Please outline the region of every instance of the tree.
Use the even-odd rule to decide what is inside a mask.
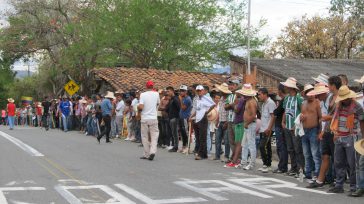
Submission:
[[[344,58],[360,57],[360,49],[363,45],[363,41],[361,40],[363,31],[363,27],[356,27],[356,21],[348,20],[341,16],[320,17],[316,16],[311,18],[304,16],[299,20],[294,20],[288,23],[288,24],[282,31],[282,33],[267,52],[270,57],[297,58],[310,58],[321,59]]]
[[[247,30],[240,25],[247,15],[243,12],[245,4],[229,0],[117,0],[51,0],[47,1],[33,0],[12,0],[16,12],[8,14],[10,26],[1,30],[0,49],[16,57],[36,57],[41,59],[42,72],[46,74],[41,80],[47,80],[42,84],[51,84],[53,94],[57,93],[70,77],[85,87],[90,86],[88,78],[90,72],[94,67],[115,66],[121,66],[175,70],[177,69],[194,70],[214,64],[226,64],[232,49],[245,48],[247,41]],[[252,43],[254,49],[264,44],[264,39],[257,37],[258,27],[252,29]]]

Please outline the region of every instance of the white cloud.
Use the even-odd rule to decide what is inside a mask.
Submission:
[[[262,29],[261,34],[263,35],[267,35],[274,39],[280,34],[282,29],[287,25],[287,23],[295,18],[299,18],[304,15],[312,16],[317,15],[324,16],[328,15],[330,4],[330,0],[251,0],[252,4],[252,13],[251,17],[252,21],[252,25],[257,25],[260,19],[263,18],[267,20],[267,25]]]

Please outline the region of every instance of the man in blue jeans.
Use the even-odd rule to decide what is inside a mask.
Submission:
[[[277,154],[279,159],[278,168],[272,172],[274,173],[278,173],[278,174],[282,173],[286,173],[288,170],[288,154],[286,141],[284,139],[283,133],[282,120],[284,112],[283,102],[286,95],[285,89],[283,85],[280,84],[278,87],[278,95],[281,99],[277,107],[274,111],[275,127],[276,142],[277,150]]]
[[[305,175],[307,179],[311,179],[316,180],[318,176],[320,171],[321,161],[320,144],[318,139],[319,129],[321,119],[322,115],[321,111],[320,102],[318,99],[315,99],[315,94],[310,93],[314,91],[312,85],[306,85],[304,92],[305,96],[305,100],[302,105],[302,111],[300,119],[303,125],[304,130],[304,134],[302,138],[302,144],[305,161]],[[314,165],[312,167],[312,159]],[[312,174],[312,170],[314,170],[313,176]]]
[[[60,105],[61,112],[62,114],[63,128],[64,132],[67,132],[68,130],[68,123],[71,110],[71,104],[67,97],[68,96],[63,96],[63,99]]]
[[[215,146],[215,156],[214,160],[220,160],[220,156],[222,152],[222,147],[221,149],[222,141],[223,139],[224,141],[225,149],[224,147],[225,153],[224,160],[222,161],[227,161],[229,160],[230,152],[230,148],[228,134],[228,124],[227,119],[228,111],[225,110],[225,102],[229,93],[230,95],[232,92],[228,89],[228,85],[225,83],[223,84],[217,87],[217,88],[221,93],[221,98],[217,108],[218,108],[218,113],[219,115],[217,123],[217,128]]]
[[[339,88],[338,95],[335,101],[337,105],[332,121],[331,126],[331,130],[334,134],[334,145],[335,143],[334,161],[336,176],[336,182],[335,187],[329,189],[329,192],[334,193],[344,193],[344,181],[348,171],[349,171],[349,175],[350,187],[351,192],[356,192],[356,154],[354,148],[354,142],[360,133],[364,133],[364,112],[362,107],[355,99],[357,96],[355,92],[350,90],[345,84]]]

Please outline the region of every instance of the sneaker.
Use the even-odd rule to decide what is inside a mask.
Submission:
[[[294,170],[291,170],[287,172],[287,175],[290,176],[294,176],[298,175],[298,172]]]
[[[308,188],[312,188],[310,189],[317,188],[322,188],[324,186],[324,182],[321,183],[321,184],[316,181],[314,181],[307,186],[305,187]]]
[[[115,138],[119,138],[119,135],[116,135]]]
[[[235,168],[236,164],[232,162],[230,162],[226,164],[225,163],[224,168]]]
[[[340,187],[334,187],[332,188],[331,188],[327,191],[330,193],[344,193],[344,189]]]
[[[189,148],[185,148],[182,152],[182,154],[187,154],[189,152],[188,149]]]
[[[173,146],[168,146],[167,149],[170,150],[174,148]]]
[[[258,171],[263,171],[263,169],[267,168],[266,164],[265,166],[264,164],[263,167],[259,168]]]
[[[253,168],[253,166],[249,164],[249,165],[246,166],[242,169],[247,170],[252,170]]]
[[[268,167],[268,166],[261,171],[263,173],[269,173],[271,171],[271,167]]]
[[[360,197],[364,196],[364,189],[362,188],[357,189],[355,192],[351,192],[348,196],[353,197]]]
[[[286,173],[288,171],[279,170],[281,169],[279,169],[273,170],[273,173],[280,174]]]
[[[177,149],[173,148],[169,150],[167,151],[169,152],[177,152]]]
[[[130,141],[130,138],[125,138],[124,141]]]

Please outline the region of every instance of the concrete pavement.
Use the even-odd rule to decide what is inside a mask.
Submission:
[[[58,130],[51,130],[47,132],[38,128],[18,127],[10,132],[6,127],[0,126],[0,203],[124,203],[250,203],[324,203],[364,203],[364,198],[350,198],[343,194],[336,195],[327,193],[327,188],[316,190],[312,190],[304,188],[307,184],[298,182],[295,178],[270,173],[266,174],[255,171],[245,171],[241,169],[225,169],[220,161],[205,160],[201,161],[195,161],[192,154],[188,156],[177,153],[169,153],[165,150],[159,149],[155,161],[141,160],[142,150],[137,144],[114,139],[112,144],[106,144],[104,140],[99,145],[95,138],[74,132],[64,133]],[[26,150],[29,146],[40,155]]]

